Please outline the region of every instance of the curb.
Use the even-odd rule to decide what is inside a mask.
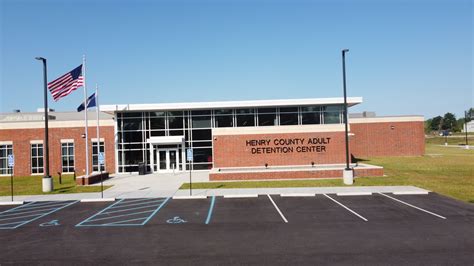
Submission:
[[[24,201],[11,201],[9,202],[0,202],[0,206],[13,205],[20,205],[24,204]]]
[[[194,196],[173,196],[172,199],[207,199],[207,196],[201,195],[198,195]]]
[[[224,198],[256,198],[259,196],[256,194],[236,194],[232,195],[224,195]]]
[[[398,192],[393,192],[394,195],[427,195],[430,193],[427,191],[402,191]]]

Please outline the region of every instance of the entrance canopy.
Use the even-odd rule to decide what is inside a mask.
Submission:
[[[184,136],[162,136],[160,137],[149,137],[151,138],[147,139],[147,143],[158,145],[166,145],[171,144],[169,145],[176,144],[182,144],[184,141]]]

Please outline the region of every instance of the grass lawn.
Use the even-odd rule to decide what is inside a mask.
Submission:
[[[420,157],[401,157],[367,158],[363,159],[365,163],[383,166],[386,177],[362,177],[355,179],[354,185],[361,186],[398,185],[411,185],[423,188],[467,202],[474,203],[474,149],[467,150],[455,147],[445,147],[435,143],[444,143],[444,138],[438,137],[427,139],[425,155]],[[274,181],[241,181],[193,183],[193,189],[207,188],[251,188],[274,187],[311,187],[334,186],[343,186],[342,179],[324,179],[322,180],[296,180]],[[454,137],[449,144],[456,145],[460,143],[465,143],[463,139],[456,140]],[[185,183],[180,189],[189,189],[189,184]],[[474,137],[472,137],[472,144],[474,144]]]
[[[100,186],[76,186],[75,182],[72,175],[62,175],[62,184],[59,184],[59,177],[53,177],[54,183],[54,191],[50,193],[42,193],[42,176],[34,176],[18,177],[14,177],[13,184],[14,196],[19,195],[27,195],[50,194],[75,193],[90,192],[100,192],[101,189]],[[0,179],[0,196],[11,196],[10,183],[10,176],[2,176]],[[104,186],[104,190],[111,187],[112,186]]]

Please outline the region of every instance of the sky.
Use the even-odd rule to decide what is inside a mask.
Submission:
[[[350,112],[374,111],[379,115],[424,115],[426,119],[449,112],[461,116],[465,110],[474,106],[473,77],[473,3],[469,0],[327,1],[240,0],[190,1],[99,0],[95,1],[51,0],[0,0],[0,36],[1,40],[0,81],[0,112],[12,112],[15,108],[27,113],[43,107],[43,76],[42,63],[33,58],[40,56],[48,59],[48,82],[80,65],[86,55],[86,76],[88,95],[99,85],[100,104],[167,103],[183,102],[343,97],[341,49],[347,48],[346,65],[348,96],[363,97],[363,103],[351,108]],[[48,95],[49,107],[59,111],[74,111],[85,97],[82,88],[56,102]]]

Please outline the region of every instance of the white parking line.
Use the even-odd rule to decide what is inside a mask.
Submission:
[[[288,223],[288,221],[278,207],[269,194],[267,194],[267,195],[269,199],[272,203],[275,208],[282,218],[285,223]]]
[[[379,194],[384,196],[401,203],[411,207],[427,213],[442,219],[448,219],[445,217],[432,212],[426,210],[413,205],[398,199],[392,197],[382,193],[379,193]]]
[[[329,196],[325,194],[322,194],[339,205],[352,213],[360,218],[366,222],[369,221],[366,218],[360,215],[354,211],[347,207],[341,203],[337,201]]]

